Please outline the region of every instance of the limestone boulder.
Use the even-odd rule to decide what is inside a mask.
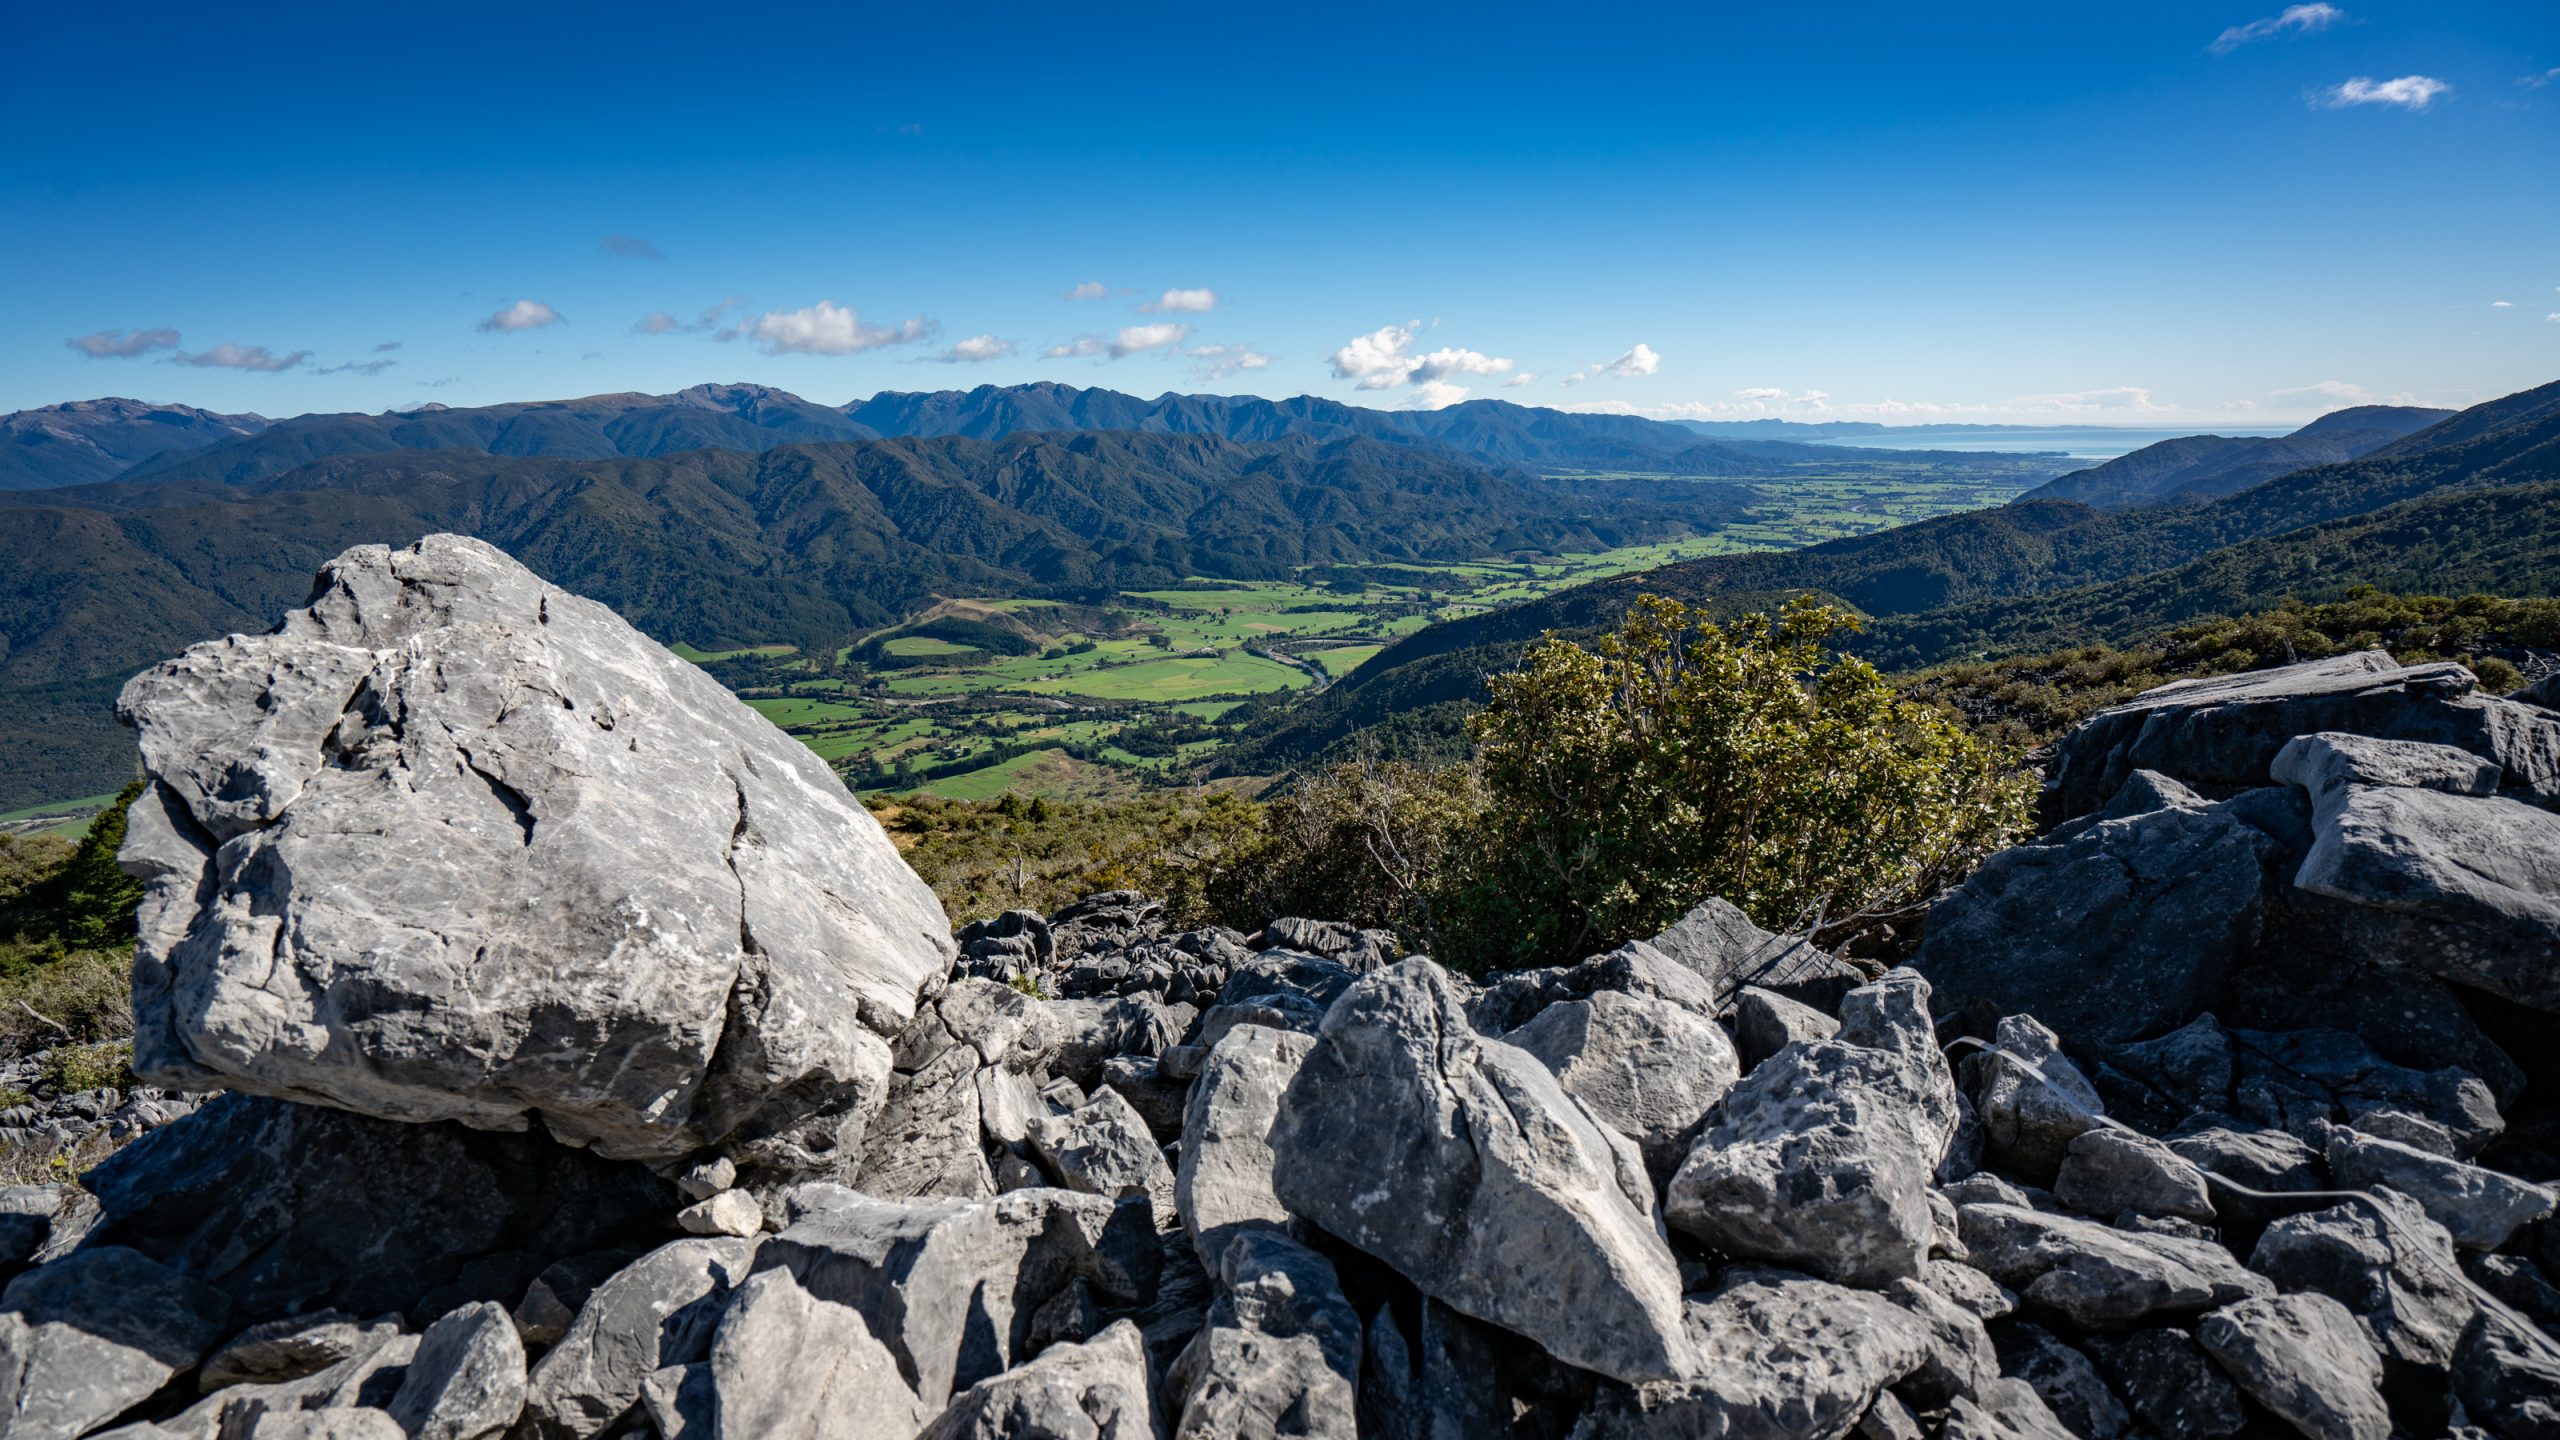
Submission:
[[[1528,1336],[1565,1362],[1628,1381],[1667,1378],[1687,1369],[1690,1346],[1682,1325],[1677,1265],[1651,1213],[1651,1189],[1635,1147],[1596,1123],[1535,1058],[1470,1029],[1458,991],[1436,964],[1416,958],[1364,977],[1332,1005],[1315,1043],[1283,1097],[1270,1137],[1277,1194],[1285,1209],[1392,1266],[1426,1294],[1465,1314]]]
[[[135,971],[136,1071],[163,1086],[240,1089],[393,1119],[519,1130],[537,1115],[554,1134],[608,1156],[668,1160],[714,1146],[787,1170],[823,1169],[853,1156],[888,1087],[890,1038],[913,1017],[919,987],[945,970],[953,945],[937,899],[825,764],[702,673],[597,604],[562,592],[484,542],[438,534],[403,550],[357,546],[324,568],[311,601],[270,634],[205,642],[127,684],[118,714],[137,729],[150,792],[135,807],[121,861],[147,885]]]

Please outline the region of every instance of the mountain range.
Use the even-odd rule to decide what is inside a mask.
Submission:
[[[1725,615],[1805,593],[1846,605],[1869,618],[1859,650],[1890,670],[2102,640],[2124,642],[2204,615],[2242,613],[2292,598],[2323,599],[2358,583],[2524,595],[2560,592],[2560,382],[2465,409],[2348,462],[2302,468],[2213,501],[2104,511],[2068,500],[2027,500],[1789,551],[1710,557],[1583,585],[1521,604],[1434,625],[1379,654],[1318,698],[1257,719],[1248,742],[1223,754],[1220,765],[1236,773],[1265,772],[1314,759],[1359,730],[1383,737],[1404,729],[1422,743],[1448,743],[1454,716],[1481,696],[1483,675],[1506,668],[1541,634],[1586,637],[1614,624],[1637,594],[1661,594]]]
[[[0,490],[52,487],[108,480],[167,451],[188,451],[254,435],[275,423],[257,414],[225,415],[182,405],[157,405],[124,398],[106,398],[45,406],[0,416]]]
[[[246,483],[279,475],[319,458],[416,450],[462,450],[495,455],[589,459],[651,457],[705,448],[756,452],[781,444],[905,437],[998,439],[1018,433],[1093,431],[1210,436],[1239,442],[1363,439],[1463,456],[1483,463],[1555,469],[1777,478],[1819,463],[1831,474],[1901,468],[1980,469],[1991,456],[1815,446],[1804,438],[1709,438],[1689,426],[1633,416],[1561,411],[1482,399],[1432,411],[1381,411],[1308,396],[1276,401],[1253,396],[1162,395],[1152,400],[1106,390],[1043,383],[934,392],[887,392],[838,408],[758,385],[699,385],[667,396],[626,393],[468,408],[429,406],[374,415],[317,414],[276,421],[110,399],[24,412],[2,421],[13,441],[0,489],[50,488],[109,480]],[[2061,457],[2012,456],[2004,464],[2061,471]]]
[[[2158,442],[2091,468],[2067,473],[2020,497],[2020,501],[2071,500],[2104,509],[2198,501],[2233,494],[2299,469],[2361,458],[2436,424],[2456,412],[2419,407],[2359,406],[2333,412],[2283,437],[2189,436]]]
[[[454,530],[492,541],[567,588],[604,600],[651,634],[706,646],[777,641],[820,651],[947,595],[1101,597],[1196,577],[1278,578],[1305,564],[1465,560],[1515,551],[1593,551],[1710,531],[1743,511],[1754,492],[1711,480],[1565,480],[1358,437],[1242,443],[1201,435],[1096,432],[831,442],[590,460],[499,456],[452,448],[331,456],[274,476],[191,478],[175,470],[149,479],[0,495],[0,808],[114,787],[131,760],[102,703],[75,715],[83,685],[103,698],[128,673],[210,634],[255,629],[305,596],[315,567],[347,546]]]

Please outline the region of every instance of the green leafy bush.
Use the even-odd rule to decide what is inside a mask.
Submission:
[[[1857,623],[1845,612],[1798,599],[1774,617],[1751,615],[1719,627],[1672,600],[1640,596],[1618,631],[1589,648],[1551,639],[1533,647],[1520,671],[1490,679],[1488,708],[1472,721],[1486,804],[1464,847],[1466,865],[1439,887],[1439,955],[1469,968],[1562,963],[1665,927],[1706,896],[1721,896],[1773,929],[1892,912],[1924,900],[2025,830],[2032,785],[2012,752],[1979,739],[1947,712],[1903,698],[1872,667],[1837,648]]]

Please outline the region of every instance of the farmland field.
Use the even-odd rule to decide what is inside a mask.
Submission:
[[[1766,500],[1717,533],[1596,553],[1500,557],[1453,564],[1395,563],[1307,570],[1291,581],[1210,581],[1120,594],[1103,605],[1072,606],[1050,599],[956,597],[812,660],[779,645],[709,653],[680,646],[862,789],[983,800],[1010,789],[1067,797],[1170,782],[1225,741],[1228,712],[1247,697],[1320,689],[1423,626],[1612,576],[1706,555],[1801,546],[2009,500],[2025,486],[1915,475],[1908,480],[1811,475],[1759,487]]]

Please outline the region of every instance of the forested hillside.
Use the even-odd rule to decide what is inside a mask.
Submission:
[[[1596,550],[1710,530],[1744,508],[1750,493],[1710,481],[1596,482],[1493,471],[1430,451],[1360,440],[1243,445],[1203,436],[1095,434],[881,441],[584,462],[494,457],[451,451],[336,458],[258,481],[112,485],[10,495],[0,519],[0,722],[18,763],[0,787],[0,806],[113,788],[125,745],[94,701],[116,678],[205,636],[258,627],[304,595],[316,565],[348,546],[454,530],[491,540],[562,585],[608,602],[658,638],[706,646],[777,642],[821,653],[941,595],[1086,597],[1196,577],[1277,578],[1302,565],[1467,558],[1518,550]]]
[[[1443,754],[1458,743],[1458,717],[1482,698],[1482,676],[1509,668],[1540,633],[1586,636],[1614,624],[1638,594],[1662,594],[1722,615],[1762,607],[1799,592],[1845,600],[1871,618],[1857,650],[1893,669],[2102,640],[2128,641],[2206,616],[2248,613],[2290,598],[2329,599],[2362,582],[2408,591],[2549,595],[2560,587],[2560,383],[2477,406],[2358,461],[2303,470],[2214,502],[2109,513],[2048,500],[1956,515],[1789,552],[1710,557],[1585,585],[1522,605],[1431,626],[1376,657],[1330,691],[1292,708],[1269,707],[1216,763],[1227,773],[1264,773],[1309,761],[1359,735],[1385,750]]]

